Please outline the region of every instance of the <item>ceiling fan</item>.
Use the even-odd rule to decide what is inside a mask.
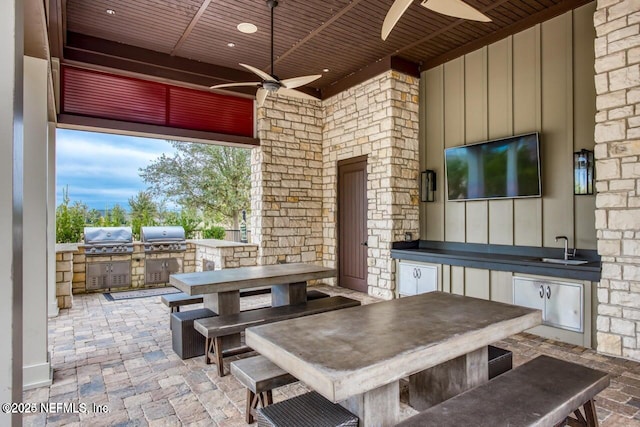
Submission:
[[[274,73],[274,9],[278,4],[278,0],[267,0],[266,3],[270,9],[271,15],[271,75],[255,67],[242,63],[238,64],[259,76],[263,80],[259,82],[231,83],[216,85],[209,88],[216,89],[230,87],[253,86],[258,87],[256,97],[258,106],[262,106],[268,94],[272,94],[277,93],[295,98],[311,100],[318,100],[318,98],[303,92],[294,89],[307,84],[322,77],[322,75],[310,75],[280,80]]]
[[[484,22],[491,22],[490,18],[478,10],[471,6],[461,0],[421,0],[421,6],[439,13],[453,17]],[[383,24],[381,34],[381,38],[385,40],[401,17],[414,0],[396,0],[388,11]]]

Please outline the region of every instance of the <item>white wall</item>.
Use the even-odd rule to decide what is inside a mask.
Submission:
[[[438,176],[437,203],[423,204],[421,218],[422,238],[427,240],[533,246],[558,247],[562,244],[554,241],[556,235],[569,235],[570,244],[585,249],[596,249],[595,214],[595,196],[573,196],[573,152],[585,148],[594,149],[595,84],[593,79],[594,41],[593,12],[596,6],[592,3],[422,73],[423,138],[421,142],[424,168],[436,170]],[[461,202],[445,202],[444,148],[534,131],[540,132],[543,198]]]
[[[49,361],[47,343],[47,301],[48,297],[47,286],[47,228],[48,188],[47,184],[48,158],[47,142],[48,138],[47,97],[47,82],[48,64],[46,60],[24,56],[24,165],[25,175],[29,177],[24,181],[24,253],[28,255],[23,266],[24,276],[24,295],[23,308],[24,335],[30,338],[23,341],[23,384],[26,389],[51,383],[51,369]]]
[[[0,336],[2,343],[0,347],[0,402],[19,401],[22,395],[21,358],[22,342],[21,301],[13,302],[21,297],[22,283],[21,271],[14,275],[12,270],[14,265],[20,267],[21,243],[20,229],[13,226],[21,226],[21,189],[19,185],[22,177],[21,162],[14,168],[14,156],[21,160],[22,134],[21,114],[22,110],[22,18],[20,8],[21,2],[3,1],[0,16],[0,82],[0,150],[0,241],[3,245],[0,260]],[[0,425],[20,425],[20,416],[10,416],[0,411]],[[18,189],[14,197],[13,191],[14,182]]]

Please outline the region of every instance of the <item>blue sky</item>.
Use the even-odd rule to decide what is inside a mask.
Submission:
[[[63,187],[68,186],[71,201],[81,201],[91,208],[102,209],[113,207],[116,203],[128,210],[128,199],[147,187],[139,175],[139,169],[148,165],[163,153],[174,153],[173,147],[165,140],[58,129],[56,140],[56,205],[61,204]]]

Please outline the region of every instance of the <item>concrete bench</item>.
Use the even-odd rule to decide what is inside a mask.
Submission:
[[[170,313],[180,312],[180,307],[186,305],[197,304],[203,302],[203,295],[190,296],[185,293],[180,292],[176,293],[164,295],[161,296],[161,302],[170,308]]]
[[[222,345],[222,337],[239,333],[250,327],[320,313],[361,305],[359,301],[341,296],[334,296],[305,302],[300,304],[263,308],[215,317],[197,320],[194,323],[195,329],[205,337],[205,359],[207,364],[211,364],[215,356],[219,376],[224,376]],[[238,354],[237,350],[228,352],[230,354]]]
[[[232,362],[230,365],[230,372],[247,388],[246,411],[246,421],[249,425],[254,422],[255,411],[259,403],[263,407],[273,403],[272,392],[274,388],[280,387],[297,381],[297,379],[276,365],[264,356],[259,355],[254,357],[247,358]]]
[[[468,426],[493,427],[501,425],[508,425],[513,427],[536,426],[555,426],[567,422],[571,425],[594,427],[598,425],[593,397],[609,386],[609,377],[606,373],[572,363],[546,356],[539,357],[484,384],[443,402],[412,417],[399,424],[398,427],[414,427],[435,426],[439,427]],[[579,410],[582,405],[584,414]]]
[[[257,409],[258,417],[258,427],[357,427],[359,423],[359,418],[340,405],[332,402],[326,399],[316,392],[311,392],[280,402]]]

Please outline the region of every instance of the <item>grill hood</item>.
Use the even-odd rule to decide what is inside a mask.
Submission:
[[[92,245],[128,244],[132,242],[132,231],[131,227],[84,227],[84,240],[85,244]]]
[[[141,235],[140,237],[142,242],[150,243],[159,242],[185,242],[185,231],[183,227],[179,226],[155,226],[153,227],[141,227]]]

